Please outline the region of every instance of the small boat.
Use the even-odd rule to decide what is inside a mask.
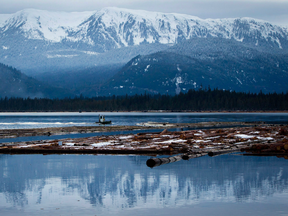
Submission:
[[[99,115],[99,121],[95,123],[104,124],[111,124],[112,122],[111,121],[107,121],[105,120],[105,116],[103,115]]]

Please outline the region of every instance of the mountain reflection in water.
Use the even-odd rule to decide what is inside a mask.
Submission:
[[[270,157],[247,157],[236,155],[229,155],[212,158],[208,157],[199,158],[188,161],[181,161],[151,169],[146,166],[147,156],[109,156],[75,155],[0,155],[0,211],[7,215],[14,215],[18,213],[22,215],[49,215],[53,214],[62,215],[141,215],[165,215],[171,215],[173,211],[193,211],[199,215],[205,215],[209,209],[216,215],[229,215],[226,210],[233,211],[234,215],[243,214],[243,208],[249,207],[250,215],[254,215],[265,208],[270,208],[265,210],[266,214],[280,215],[288,212],[286,203],[288,196],[288,161],[282,158]]]

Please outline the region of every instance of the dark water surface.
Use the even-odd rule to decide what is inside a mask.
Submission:
[[[282,158],[272,157],[248,157],[237,155],[225,155],[211,158],[207,156],[200,158],[168,164],[151,169],[146,166],[147,156],[109,156],[77,155],[0,155],[0,215],[94,215],[117,215],[121,216],[128,215],[219,215],[223,216],[238,215],[261,215],[278,216],[288,215],[288,161]]]

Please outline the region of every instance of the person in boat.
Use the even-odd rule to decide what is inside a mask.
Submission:
[[[99,115],[99,123],[101,123],[105,122],[105,116],[103,115]]]
[[[111,121],[106,121],[105,116],[103,115],[99,115],[99,122],[97,123],[104,124],[111,124]]]

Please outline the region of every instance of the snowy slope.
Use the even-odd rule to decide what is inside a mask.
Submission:
[[[113,8],[105,8],[98,11],[68,13],[64,12],[54,12],[31,9],[23,10],[13,14],[0,14],[0,62],[15,67],[28,74],[68,69],[80,69],[97,65],[106,65],[118,63],[124,64],[137,55],[145,55],[165,49],[165,47],[193,38],[216,38],[233,39],[249,46],[260,47],[266,50],[278,50],[277,52],[288,52],[288,32],[286,28],[271,24],[267,22],[250,18],[224,19],[201,19],[194,16],[179,14],[153,12]]]
[[[4,22],[0,17],[0,26],[2,26],[2,32],[4,33],[12,29],[20,29],[27,39],[42,39],[53,42],[59,42],[64,38],[68,37],[69,31],[73,30],[77,30],[77,26],[78,26],[86,19],[94,13],[90,12],[75,13],[57,12],[51,12],[39,10],[31,9],[26,9],[9,16]]]
[[[142,43],[176,43],[181,40],[196,37],[220,37],[228,39],[235,39],[239,41],[252,40],[257,45],[263,40],[276,44],[279,48],[283,48],[282,42],[287,41],[287,29],[279,26],[273,25],[267,22],[250,18],[228,19],[201,19],[190,15],[174,14],[169,14],[136,10],[132,10],[115,8],[105,8],[99,11],[83,12],[79,13],[53,12],[31,9],[23,10],[11,15],[0,15],[0,32],[3,34],[22,34],[28,39],[44,40],[49,42],[58,43],[63,41],[78,42],[80,41],[95,47],[100,46],[102,49],[98,47],[98,51],[103,52],[113,48],[118,48],[131,45],[138,45]],[[10,31],[17,28],[16,32]]]
[[[188,39],[195,37],[220,37],[228,39],[235,39],[241,42],[250,37],[254,37],[257,44],[259,42],[258,37],[260,39],[270,40],[275,43],[281,48],[282,46],[280,40],[284,37],[287,41],[287,29],[274,25],[272,25],[267,22],[250,18],[228,19],[218,19],[214,20],[210,19],[205,20],[193,16],[178,14],[167,14],[155,12],[140,11],[136,11],[114,8],[107,8],[93,14],[93,18],[86,22],[89,23],[88,31],[86,36],[89,37],[89,32],[90,28],[100,34],[113,39],[118,46],[136,45],[147,42],[150,43],[177,43],[179,40]],[[92,27],[97,25],[97,29]]]

